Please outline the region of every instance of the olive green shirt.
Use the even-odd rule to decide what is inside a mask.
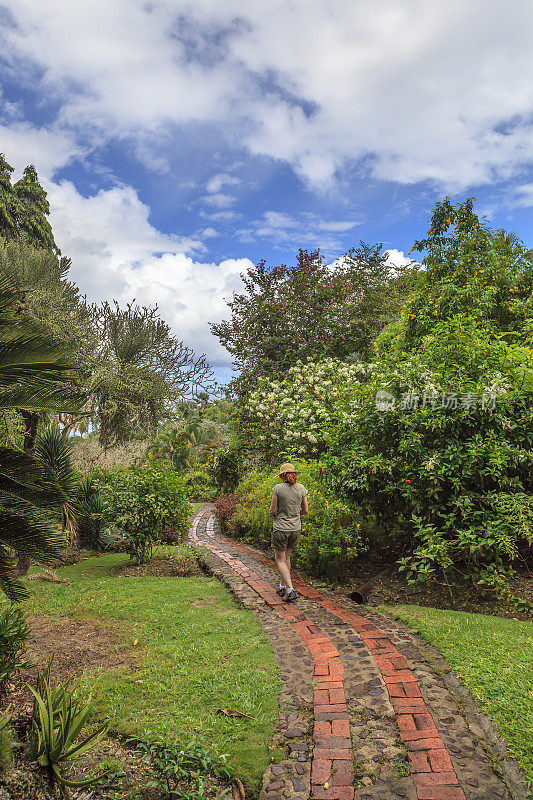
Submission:
[[[273,518],[273,531],[297,531],[301,530],[301,521],[300,512],[303,498],[308,494],[308,490],[300,483],[295,483],[293,487],[287,482],[276,485],[273,489],[273,494],[277,496],[277,511]]]

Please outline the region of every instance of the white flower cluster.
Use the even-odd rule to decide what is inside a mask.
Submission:
[[[277,447],[304,457],[313,457],[319,454],[324,437],[325,429],[340,411],[337,407],[339,399],[346,389],[360,383],[369,373],[369,365],[361,363],[348,364],[329,357],[318,361],[305,364],[300,362],[288,370],[283,380],[260,379],[258,389],[249,396],[247,409],[249,417],[261,431],[257,440],[264,442],[274,439]]]

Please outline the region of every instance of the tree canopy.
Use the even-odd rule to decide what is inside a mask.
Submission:
[[[295,264],[270,267],[263,261],[242,275],[245,293],[234,296],[228,303],[232,319],[211,325],[212,331],[233,357],[235,368],[241,372],[233,385],[240,391],[252,388],[260,376],[282,378],[294,364],[326,357],[360,360],[371,358],[371,344],[382,327],[397,316],[415,268],[408,267],[395,270],[388,262],[387,254],[382,252],[382,245],[369,246],[362,243],[329,266],[318,251],[299,250]]]

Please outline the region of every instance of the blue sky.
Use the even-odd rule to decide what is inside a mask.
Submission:
[[[156,303],[184,342],[204,352],[222,375],[229,358],[210,334],[208,323],[225,316],[225,299],[240,288],[239,274],[262,257],[272,264],[292,261],[298,247],[320,248],[331,261],[361,240],[382,243],[393,261],[404,263],[412,242],[423,234],[431,204],[447,195],[458,201],[472,195],[494,225],[513,230],[533,248],[533,188],[533,6],[529,0],[478,0],[429,3],[425,0],[267,0],[263,3],[165,0],[80,0],[0,0],[0,149],[19,174],[25,165],[34,162],[49,196],[56,241],[73,262],[72,276],[89,298]]]

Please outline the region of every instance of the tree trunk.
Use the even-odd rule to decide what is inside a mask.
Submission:
[[[32,456],[34,455],[39,418],[39,413],[34,411],[20,410],[25,421],[26,427],[24,439],[23,449],[26,454]],[[31,561],[29,556],[20,554],[18,560],[17,571],[18,575],[26,575],[29,569]]]

